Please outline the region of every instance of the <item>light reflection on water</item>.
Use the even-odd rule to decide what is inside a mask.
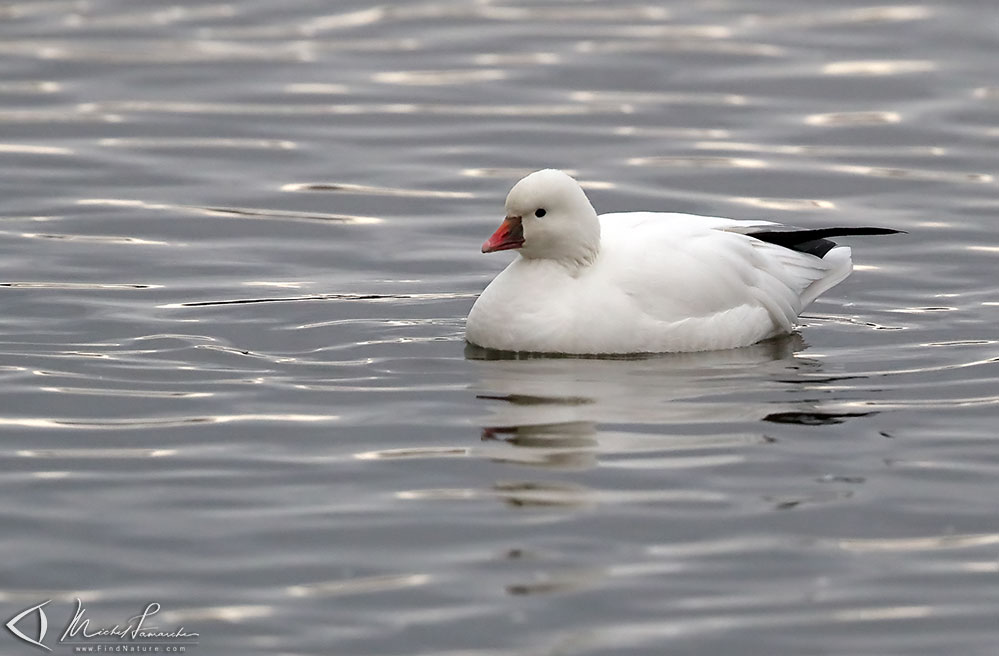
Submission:
[[[204,654],[805,653],[992,654],[995,640],[997,362],[995,268],[997,41],[988,10],[970,2],[840,7],[776,0],[753,4],[609,4],[404,2],[379,7],[252,3],[11,2],[0,9],[7,77],[0,81],[0,250],[0,389],[2,561],[7,565],[0,605],[8,617],[49,598],[53,626],[79,597],[95,616],[121,622],[153,599],[163,605],[162,623],[200,631]],[[610,359],[512,357],[464,345],[464,318],[474,297],[510,257],[483,257],[477,246],[497,223],[508,186],[541,166],[560,166],[580,178],[599,211],[662,209],[820,225],[881,224],[910,231],[896,240],[854,240],[855,273],[805,313],[799,335],[728,352]]]

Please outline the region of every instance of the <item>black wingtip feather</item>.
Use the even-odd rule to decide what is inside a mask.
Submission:
[[[837,244],[828,238],[840,236],[868,236],[898,234],[908,234],[904,231],[894,229],[875,227],[831,227],[818,229],[798,229],[794,228],[776,229],[768,229],[747,233],[748,235],[760,240],[797,251],[814,255],[821,258],[825,256]]]

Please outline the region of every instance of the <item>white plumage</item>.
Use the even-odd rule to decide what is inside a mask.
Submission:
[[[507,219],[483,247],[484,252],[519,248],[520,256],[491,282],[474,304],[467,319],[467,341],[483,347],[511,351],[583,354],[700,351],[745,346],[792,330],[798,314],[818,296],[847,277],[852,270],[851,251],[822,240],[824,256],[803,252],[749,235],[754,232],[790,231],[774,223],[672,213],[635,212],[606,214],[598,217],[577,182],[562,172],[550,169],[532,173],[513,187],[506,201]],[[816,231],[802,231],[808,244]]]

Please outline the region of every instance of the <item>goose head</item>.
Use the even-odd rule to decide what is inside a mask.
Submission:
[[[564,172],[552,168],[533,172],[519,181],[508,194],[505,205],[506,217],[494,234],[482,246],[482,252],[487,253],[517,248],[524,258],[584,263],[591,262],[599,250],[600,236],[600,224],[596,213],[579,184]]]

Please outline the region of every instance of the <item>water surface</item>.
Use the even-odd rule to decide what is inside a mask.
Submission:
[[[997,183],[999,11],[972,1],[889,5],[789,1],[635,4],[406,2],[382,5],[304,1],[213,3],[32,0],[0,6],[0,391],[1,395],[0,611],[4,621],[47,598],[52,648],[79,597],[97,625],[120,623],[153,601],[163,605],[158,624],[198,631],[202,654],[506,655],[511,654],[993,654],[999,625],[996,419],[999,402]],[[907,236],[854,240],[856,272],[807,311],[797,335],[734,351],[632,359],[489,359],[463,343],[464,317],[477,294],[511,257],[477,252],[500,219],[505,192],[524,172],[558,166],[580,177],[598,211],[657,209],[821,225],[883,225],[909,231]],[[4,654],[36,651],[4,632]]]

